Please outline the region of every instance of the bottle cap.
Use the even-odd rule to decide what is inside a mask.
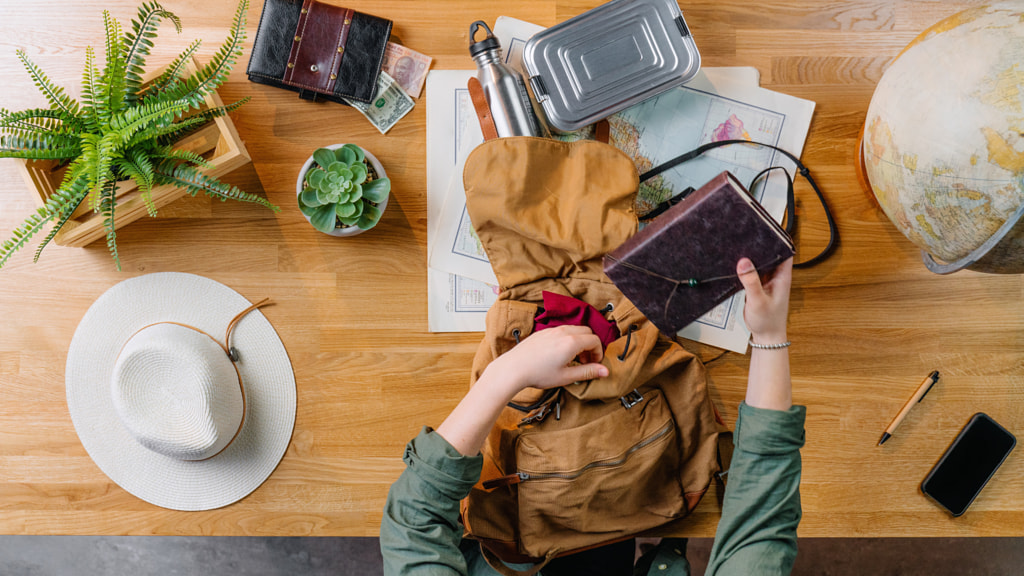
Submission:
[[[476,21],[471,24],[469,36],[470,42],[469,49],[471,57],[475,57],[480,53],[491,50],[500,49],[500,44],[490,29],[484,21]],[[488,33],[482,41],[474,41],[476,33],[481,27]]]

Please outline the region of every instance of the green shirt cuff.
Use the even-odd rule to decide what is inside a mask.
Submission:
[[[469,457],[460,453],[430,427],[424,426],[418,435],[407,445],[403,459],[409,469],[417,476],[443,495],[454,500],[460,500],[466,496],[479,479],[482,469],[483,459],[481,455]]]
[[[740,404],[738,417],[735,429],[734,440],[737,449],[752,453],[766,455],[787,453],[797,451],[804,445],[805,439],[804,425],[807,407],[794,405],[787,410],[774,410],[751,407],[744,402]]]

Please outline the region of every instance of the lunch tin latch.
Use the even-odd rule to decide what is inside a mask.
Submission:
[[[682,15],[675,18],[676,23],[679,28],[681,35],[685,38],[690,36],[690,32],[688,28]]]
[[[548,99],[548,92],[543,80],[540,76],[533,76],[529,78],[530,84],[537,102],[542,102]]]

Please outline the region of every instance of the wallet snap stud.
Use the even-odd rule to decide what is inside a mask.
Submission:
[[[302,13],[300,14],[307,14],[308,10],[306,8],[302,8],[300,12]]]
[[[335,74],[331,74],[330,77],[331,80],[335,80],[337,79],[337,75]]]
[[[344,48],[343,46],[339,46],[337,49],[337,52],[340,53],[344,52]]]
[[[345,25],[350,25],[351,23],[351,19],[345,19],[343,23]]]
[[[294,68],[294,63],[290,62],[288,62],[287,65],[288,68]]]
[[[300,42],[301,40],[301,36],[296,35],[294,38],[295,43],[296,42]]]
[[[316,72],[318,71],[318,66],[314,64],[310,66],[310,71],[315,73]]]

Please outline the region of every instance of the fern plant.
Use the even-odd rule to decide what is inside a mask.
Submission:
[[[17,54],[34,82],[51,106],[15,112],[0,108],[0,157],[59,161],[67,167],[57,191],[0,245],[0,267],[46,224],[54,221],[54,226],[37,249],[34,260],[83,202],[103,216],[107,245],[119,271],[121,267],[117,251],[114,220],[117,201],[115,193],[118,180],[134,180],[151,216],[157,215],[151,194],[155,186],[170,185],[181,188],[194,196],[201,192],[216,198],[258,203],[278,212],[279,208],[262,198],[205,175],[200,169],[212,166],[201,155],[172,146],[178,139],[213,119],[230,113],[248,101],[248,97],[223,107],[200,109],[205,97],[223,84],[242,51],[249,0],[240,0],[227,39],[209,62],[194,74],[185,76],[185,65],[201,46],[198,40],[189,45],[156,80],[144,86],[141,77],[161,20],[171,21],[178,33],[182,32],[179,18],[154,1],[142,3],[130,31],[126,31],[104,10],[106,64],[101,72],[96,65],[93,48],[87,47],[80,102],[68,96],[62,88],[54,84],[20,49]]]

